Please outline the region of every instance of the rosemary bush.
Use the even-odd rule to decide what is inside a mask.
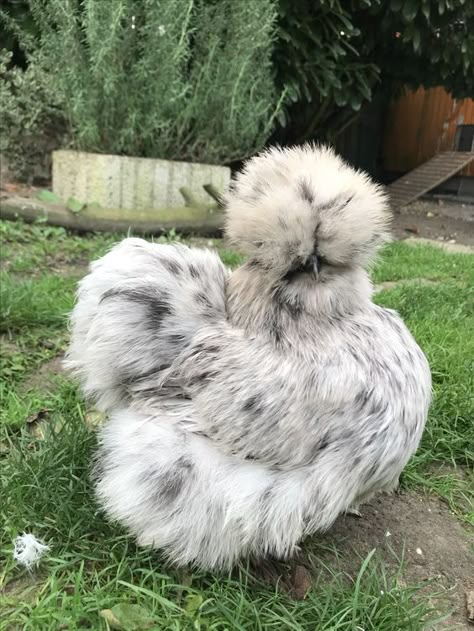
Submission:
[[[40,36],[36,38],[19,29],[4,10],[1,14],[11,28],[16,28],[30,65],[46,75],[64,109],[74,149],[137,156],[221,163],[239,159],[259,149],[269,136],[275,118],[281,109],[283,99],[278,97],[273,81],[271,59],[275,32],[276,0],[74,0],[28,0],[31,13]]]

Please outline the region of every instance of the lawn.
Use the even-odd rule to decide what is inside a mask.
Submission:
[[[167,630],[201,629],[221,631],[235,629],[391,631],[433,628],[431,620],[441,614],[418,584],[408,585],[392,567],[388,570],[375,552],[361,558],[356,571],[348,572],[337,566],[320,567],[317,538],[304,544],[305,563],[313,569],[312,587],[304,600],[292,598],[284,581],[266,580],[244,563],[230,574],[220,575],[172,569],[163,564],[158,553],[138,549],[122,529],[105,521],[94,502],[89,472],[95,441],[94,425],[101,420],[83,401],[73,381],[48,369],[67,346],[67,314],[72,306],[75,286],[90,259],[104,253],[121,235],[74,236],[59,228],[0,221],[2,247],[1,280],[0,439],[1,498],[0,629],[70,630],[114,628],[120,620],[120,628]],[[474,442],[474,255],[447,253],[438,248],[394,243],[386,248],[372,275],[379,288],[375,300],[400,312],[428,357],[433,371],[434,401],[421,447],[402,476],[402,487],[440,496],[464,527],[472,525]],[[12,557],[13,540],[24,531],[34,533],[51,547],[38,568],[30,572],[18,567]],[[234,267],[242,259],[217,240],[190,239],[195,244],[216,247],[227,264]]]

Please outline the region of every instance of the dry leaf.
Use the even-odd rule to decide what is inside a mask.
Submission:
[[[34,413],[30,415],[26,418],[26,423],[30,425],[35,424],[46,419],[49,414],[52,410],[47,408],[41,408],[41,409]]]
[[[99,615],[106,620],[111,627],[121,629],[120,621],[115,617],[111,609],[104,609],[99,612]]]
[[[85,422],[87,426],[93,428],[101,426],[104,422],[106,417],[105,413],[92,409],[86,412],[85,417]]]
[[[293,570],[292,574],[290,592],[290,596],[295,600],[303,600],[311,588],[312,584],[311,574],[307,568],[301,565],[296,565]]]

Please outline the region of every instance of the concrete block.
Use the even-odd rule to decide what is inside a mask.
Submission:
[[[53,192],[66,201],[70,196],[86,203],[98,203],[105,208],[144,209],[156,209],[182,207],[185,202],[178,189],[183,186],[189,187],[199,202],[209,202],[210,198],[201,187],[205,184],[213,184],[218,191],[223,192],[227,191],[230,180],[230,169],[226,167],[203,164],[150,159],[62,150],[53,152]]]

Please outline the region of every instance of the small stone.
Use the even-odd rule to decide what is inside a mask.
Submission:
[[[386,535],[385,533],[385,537],[390,537],[391,535],[391,534],[387,529]]]
[[[359,511],[357,507],[350,507],[346,510],[346,514],[351,516],[354,517],[360,518],[362,517],[362,513]]]
[[[421,549],[422,548],[418,548],[417,547],[416,552],[419,555],[423,555],[423,553]]]
[[[409,225],[404,228],[406,232],[412,233],[415,234],[419,234],[419,230],[417,226],[413,225]]]
[[[426,217],[430,218],[434,217],[434,213],[433,213],[430,211],[429,210],[426,214]]]
[[[468,620],[472,623],[474,623],[474,590],[470,590],[465,593],[466,603],[466,607]]]
[[[452,244],[456,243],[456,239],[450,239],[449,238],[448,243]]]

